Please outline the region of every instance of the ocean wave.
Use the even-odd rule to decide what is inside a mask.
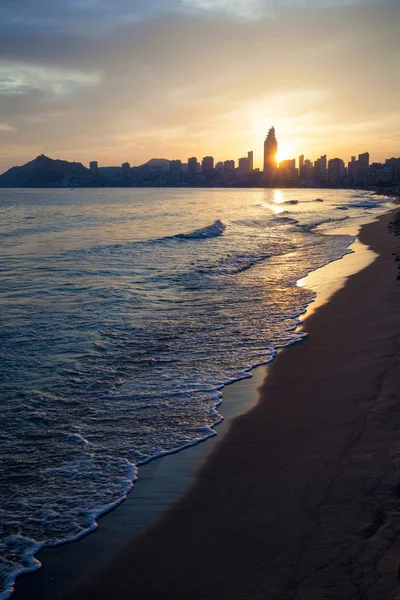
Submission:
[[[350,218],[346,214],[346,216],[334,218],[334,217],[327,218],[323,218],[319,219],[307,224],[299,224],[298,227],[305,231],[310,232],[311,232],[321,225],[323,225],[331,223],[341,222]]]
[[[167,239],[191,240],[200,239],[204,239],[216,237],[221,236],[226,229],[226,225],[223,224],[221,220],[217,220],[210,225],[204,227],[193,231],[188,233],[178,234],[170,237]]]
[[[367,200],[361,200],[359,201],[351,202],[351,203],[344,205],[351,209],[352,208],[365,208],[369,209],[374,208],[378,208],[380,207],[382,203],[380,202],[373,201]]]
[[[295,219],[290,217],[276,217],[272,219],[270,221],[276,225],[297,225],[299,221]]]

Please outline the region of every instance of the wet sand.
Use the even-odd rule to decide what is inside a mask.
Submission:
[[[388,224],[395,218],[393,212],[362,228],[360,239],[380,255],[373,264],[350,278],[344,287],[306,319],[304,326],[310,338],[282,351],[271,367],[261,390],[261,401],[251,410],[234,421],[221,443],[217,444],[187,493],[164,514],[157,524],[134,539],[99,572],[79,584],[67,597],[75,600],[92,599],[178,600],[201,599],[274,599],[306,600],[400,598],[399,572],[400,560],[400,368],[399,269],[400,237],[388,232]]]

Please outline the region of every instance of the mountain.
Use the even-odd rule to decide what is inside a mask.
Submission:
[[[22,166],[13,167],[0,176],[0,187],[42,187],[67,186],[86,181],[91,178],[90,171],[80,163],[61,160],[54,160],[42,154],[40,156]]]
[[[162,171],[169,171],[170,167],[170,160],[159,158],[155,158],[151,159],[146,163],[136,168],[143,169],[145,168],[150,169],[155,167],[159,167]]]

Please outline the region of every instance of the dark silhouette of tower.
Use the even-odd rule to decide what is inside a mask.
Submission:
[[[275,134],[275,128],[271,127],[265,140],[264,145],[264,175],[269,178],[273,177],[274,174],[277,168],[277,162],[276,157],[278,149],[278,143]]]
[[[198,164],[197,159],[196,157],[192,157],[188,159],[188,173],[191,175],[196,175],[197,171]]]

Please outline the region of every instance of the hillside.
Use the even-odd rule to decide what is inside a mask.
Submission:
[[[0,187],[42,187],[64,185],[70,185],[77,181],[81,182],[90,178],[90,171],[80,163],[61,160],[54,160],[42,154],[33,160],[21,166],[13,167],[0,176]]]

